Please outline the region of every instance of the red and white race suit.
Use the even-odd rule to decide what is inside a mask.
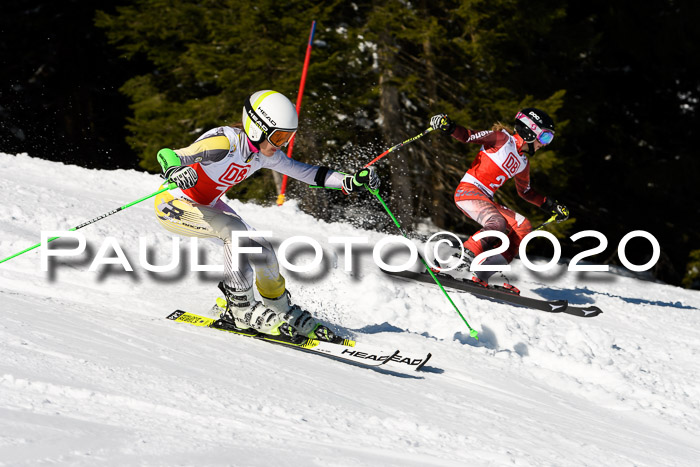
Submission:
[[[237,244],[244,248],[261,247],[261,255],[250,255],[249,261],[240,261],[237,269],[233,266],[234,244],[231,232],[255,230],[229,205],[220,198],[230,188],[244,181],[261,168],[271,169],[311,185],[318,185],[338,188],[342,186],[343,174],[326,168],[307,164],[287,157],[282,151],[278,150],[271,156],[262,155],[250,142],[242,129],[225,126],[212,129],[204,133],[192,145],[174,151],[183,165],[191,166],[199,175],[194,187],[185,190],[175,189],[160,194],[154,198],[155,211],[161,225],[169,231],[186,236],[219,239],[224,242],[224,283],[236,291],[248,290],[255,283],[261,296],[272,299],[281,296],[285,291],[285,280],[280,274],[278,262],[271,243],[264,238],[240,238]]]
[[[493,201],[494,194],[508,179],[515,178],[517,192],[523,199],[540,207],[546,199],[530,187],[529,160],[524,151],[525,142],[518,134],[511,135],[507,130],[495,131],[476,131],[458,126],[453,134],[454,138],[465,143],[481,144],[480,150],[469,169],[463,177],[455,192],[454,199],[459,209],[469,217],[483,226],[483,230],[495,230],[506,234],[510,241],[510,246],[502,255],[508,263],[515,257],[522,239],[533,229],[530,222],[522,215]],[[494,237],[487,237],[477,242],[470,237],[463,245],[477,255],[496,246],[500,242]]]
[[[262,168],[270,169],[311,185],[324,183],[330,187],[340,187],[342,183],[342,176],[330,170],[324,173],[324,180],[315,180],[320,167],[308,164],[289,158],[280,150],[276,150],[272,156],[264,156],[251,144],[242,129],[226,126],[212,129],[204,133],[191,145],[185,148],[175,150],[183,165],[191,165],[199,175],[195,187],[182,191],[186,197],[199,204],[213,206],[228,189],[240,183]]]

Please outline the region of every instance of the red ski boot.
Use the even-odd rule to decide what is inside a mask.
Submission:
[[[488,288],[489,286],[487,282],[480,279],[476,276],[473,276],[471,279],[474,283],[485,288]]]
[[[513,285],[508,283],[504,283],[503,286],[494,286],[495,288],[503,291],[509,293],[516,295],[520,295],[520,290],[516,287]]]

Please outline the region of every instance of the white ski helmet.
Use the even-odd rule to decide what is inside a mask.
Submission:
[[[281,93],[271,90],[263,90],[254,93],[245,100],[242,115],[242,122],[245,133],[253,144],[257,147],[265,139],[276,147],[286,146],[297,130],[298,118],[294,105]]]

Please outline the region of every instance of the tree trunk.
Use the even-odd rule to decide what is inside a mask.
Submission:
[[[433,137],[425,144],[427,153],[423,158],[427,168],[426,172],[429,185],[426,189],[426,197],[423,207],[429,216],[438,227],[442,227],[446,225],[448,211],[450,206],[445,206],[445,192],[452,188],[445,185],[446,175],[445,165],[438,160],[433,154],[440,155],[440,146],[445,144],[444,138]],[[438,99],[437,90],[437,80],[435,71],[434,58],[430,37],[426,36],[422,43],[423,53],[425,64],[426,89],[429,110],[435,109],[435,105]]]
[[[381,73],[379,78],[380,98],[379,115],[380,113],[382,135],[387,147],[397,144],[405,139],[405,133],[401,130],[403,126],[399,96],[399,92],[395,83],[395,67],[394,54],[391,48],[392,41],[390,37],[383,37],[382,44],[379,54]],[[405,149],[392,154],[383,159],[390,169],[391,199],[390,207],[401,224],[411,224],[413,219],[413,199],[410,169],[410,154]]]

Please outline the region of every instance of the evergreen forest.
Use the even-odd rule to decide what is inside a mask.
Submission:
[[[659,281],[700,289],[700,158],[692,146],[694,130],[700,127],[699,3],[688,0],[615,1],[469,0],[282,1],[252,0],[7,0],[1,9],[0,150],[95,168],[161,171],[154,156],[161,147],[186,147],[208,128],[240,122],[243,100],[258,89],[275,89],[296,102],[312,21],[316,26],[293,158],[351,173],[390,147],[426,130],[432,115],[444,112],[467,129],[488,130],[497,122],[512,127],[516,112],[524,107],[538,107],[553,116],[557,130],[554,142],[531,158],[532,187],[570,207],[571,220],[546,227],[559,237],[566,257],[596,246],[595,240],[572,242],[568,237],[585,229],[603,232],[610,246],[589,261],[619,265],[617,246],[624,235],[637,229],[651,232],[661,243],[661,258],[650,273]],[[453,201],[454,190],[479,149],[435,131],[378,161],[382,195],[408,233],[419,237],[426,222],[466,237],[479,227],[459,211]],[[350,197],[290,181],[286,198],[297,200],[303,210],[328,221],[345,221],[394,234],[396,228],[375,198],[368,194]],[[270,205],[276,201],[280,179],[264,171],[229,192],[228,196]],[[513,181],[500,188],[495,200],[527,216],[537,226],[547,215],[518,197]],[[636,238],[628,245],[627,256],[632,263],[644,264],[652,253],[648,241]],[[532,252],[550,256],[552,248],[538,242]]]

